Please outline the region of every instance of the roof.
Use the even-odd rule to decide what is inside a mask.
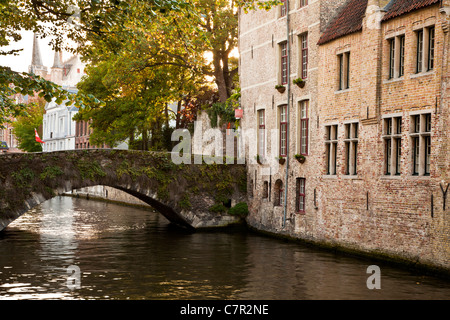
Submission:
[[[318,44],[321,45],[343,36],[362,30],[362,24],[365,14],[368,0],[348,0],[341,10],[327,27],[319,40]],[[382,21],[385,21],[427,6],[439,3],[442,0],[391,0],[383,9],[387,12],[383,17]]]
[[[343,36],[362,30],[362,22],[365,15],[368,0],[348,0],[341,10],[337,15],[330,23],[324,32],[319,40],[318,44],[321,45]]]
[[[387,11],[382,20],[382,22],[390,19],[410,12],[427,6],[439,3],[442,0],[392,0],[386,7]]]

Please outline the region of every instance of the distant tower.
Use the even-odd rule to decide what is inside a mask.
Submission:
[[[55,83],[61,85],[62,83],[63,74],[64,70],[64,67],[62,59],[62,53],[60,50],[56,50],[54,56],[54,60],[53,65],[51,68],[51,76],[50,80]]]
[[[43,65],[39,46],[38,38],[37,34],[34,33],[33,40],[33,44],[32,59],[31,64],[29,67],[29,73],[31,73],[40,76],[44,78],[47,76],[47,68]]]

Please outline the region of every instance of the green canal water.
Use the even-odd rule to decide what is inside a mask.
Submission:
[[[83,299],[108,300],[112,299],[151,300],[198,299],[271,300],[366,299],[450,299],[450,281],[441,278],[425,275],[373,261],[346,256],[304,246],[300,244],[267,237],[244,230],[188,233],[173,226],[161,215],[150,210],[68,197],[56,197],[29,211],[0,233],[0,299]],[[372,265],[380,266],[380,289],[368,289],[367,284],[368,277],[367,268]]]

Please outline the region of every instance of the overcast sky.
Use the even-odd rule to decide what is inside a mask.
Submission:
[[[28,72],[28,68],[31,63],[32,56],[33,38],[33,33],[29,31],[22,32],[22,40],[18,42],[12,42],[12,45],[7,47],[2,47],[2,51],[6,51],[14,49],[24,49],[16,56],[11,55],[5,56],[0,55],[0,65],[9,67],[13,70],[19,72]],[[49,68],[52,66],[53,62],[54,52],[48,44],[50,41],[50,39],[39,39],[39,44],[41,55],[42,61],[45,66]],[[69,57],[69,53],[63,53],[63,61]]]

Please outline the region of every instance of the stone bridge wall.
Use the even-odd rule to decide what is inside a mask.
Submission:
[[[228,207],[246,201],[246,173],[244,165],[192,164],[174,165],[168,153],[147,152],[120,150],[76,150],[47,153],[13,154],[0,156],[0,231],[12,221],[36,205],[52,197],[74,189],[98,185],[110,186],[126,192],[151,205],[173,223],[189,228],[196,228],[220,226],[239,221],[240,217],[228,215]]]

